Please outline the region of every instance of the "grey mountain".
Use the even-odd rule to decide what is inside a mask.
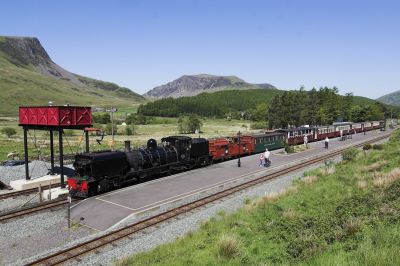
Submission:
[[[218,76],[206,74],[201,74],[199,75],[185,75],[173,81],[161,86],[156,87],[144,94],[144,96],[154,98],[164,98],[171,97],[176,98],[186,96],[194,96],[204,92],[212,92],[224,90],[235,90],[258,89],[276,89],[275,87],[269,84],[254,84],[248,83],[241,79],[235,76]]]

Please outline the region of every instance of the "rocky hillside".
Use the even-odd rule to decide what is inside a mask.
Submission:
[[[400,91],[395,91],[395,92],[385,95],[377,99],[377,101],[387,104],[391,105],[400,106]]]
[[[276,89],[275,87],[269,84],[250,84],[235,76],[218,76],[202,74],[200,75],[185,75],[173,81],[161,86],[156,87],[143,95],[147,97],[158,98],[162,98],[171,97],[176,98],[186,96],[194,96],[199,94],[203,92],[214,92],[224,90],[234,90],[257,89]]]
[[[51,101],[58,105],[62,105],[66,103],[79,105],[104,106],[116,105],[117,106],[129,106],[136,103],[145,101],[144,97],[135,93],[129,89],[121,87],[113,83],[100,81],[85,77],[69,72],[53,62],[37,38],[21,37],[0,37],[0,91],[2,96],[0,99],[0,115],[5,115],[16,114],[20,105],[47,105],[48,101]]]

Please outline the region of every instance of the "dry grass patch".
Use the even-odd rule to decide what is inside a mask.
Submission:
[[[389,205],[388,204],[384,204],[380,209],[380,214],[388,216],[386,215],[396,216],[394,215],[398,216],[397,212],[398,212],[397,210],[393,208]]]
[[[364,180],[359,181],[357,183],[357,187],[361,189],[364,189],[368,187],[368,182]]]
[[[255,208],[261,205],[276,201],[277,199],[287,195],[292,192],[297,192],[298,188],[295,186],[289,186],[289,187],[277,193],[274,192],[262,197],[256,199],[245,205],[244,208],[247,211],[251,211]]]
[[[357,233],[361,228],[362,224],[362,220],[360,218],[354,217],[349,218],[351,219],[346,220],[344,224],[343,225],[343,230],[347,233],[345,234],[353,235]]]
[[[388,163],[386,160],[382,160],[384,161],[379,161],[369,165],[362,167],[360,170],[364,172],[370,172],[379,170]]]
[[[384,174],[375,174],[374,180],[373,181],[373,185],[376,187],[381,187],[389,185],[398,180],[400,180],[400,168],[394,168],[393,170],[388,173]]]
[[[305,184],[309,184],[313,183],[318,180],[318,176],[314,175],[310,175],[312,176],[307,176],[302,179],[302,180]]]
[[[366,176],[362,174],[360,175],[356,175],[352,176],[354,177],[354,179],[358,180],[362,180],[361,181],[366,179]]]
[[[240,244],[238,240],[233,236],[223,234],[217,243],[217,252],[219,256],[220,257],[226,259],[231,259],[240,256]]]
[[[319,174],[323,176],[325,175],[329,175],[335,173],[336,170],[334,166],[327,166],[329,167],[324,167],[319,169]]]
[[[296,219],[300,217],[300,213],[299,215],[295,210],[291,209],[287,209],[283,211],[282,216],[283,218],[288,219]]]

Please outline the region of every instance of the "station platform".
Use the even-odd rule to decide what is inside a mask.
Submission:
[[[35,188],[39,188],[40,185],[43,189],[44,189],[50,185],[60,184],[60,175],[46,175],[41,177],[29,180],[23,179],[18,180],[10,181],[10,187],[11,187],[16,190],[22,190]]]
[[[272,167],[266,168],[259,166],[259,154],[249,156],[241,158],[241,168],[237,166],[237,159],[232,160],[162,178],[111,192],[83,200],[71,208],[71,219],[93,229],[100,231],[112,229],[127,220],[132,221],[138,221],[150,216],[175,207],[207,196],[221,190],[267,174],[274,171],[320,156],[325,153],[351,146],[366,140],[390,133],[390,131],[369,131],[366,135],[360,134],[353,135],[351,139],[340,142],[338,138],[329,140],[329,150],[325,149],[323,141],[309,143],[309,148],[303,152],[292,154],[283,154],[282,150],[276,150],[271,152]]]

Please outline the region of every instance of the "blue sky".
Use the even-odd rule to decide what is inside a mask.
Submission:
[[[69,71],[90,77],[112,82],[128,87],[138,93],[144,93],[156,86],[167,83],[185,74],[196,74],[235,75],[251,83],[270,83],[281,89],[298,89],[302,84],[308,89],[321,86],[337,86],[342,94],[349,92],[366,97],[375,98],[400,89],[400,1],[366,1],[350,0],[344,1],[312,0],[286,1],[282,0],[266,1],[202,0],[161,1],[61,0],[56,1],[44,0],[9,0],[0,2],[0,35],[25,36],[37,37],[55,62]]]

